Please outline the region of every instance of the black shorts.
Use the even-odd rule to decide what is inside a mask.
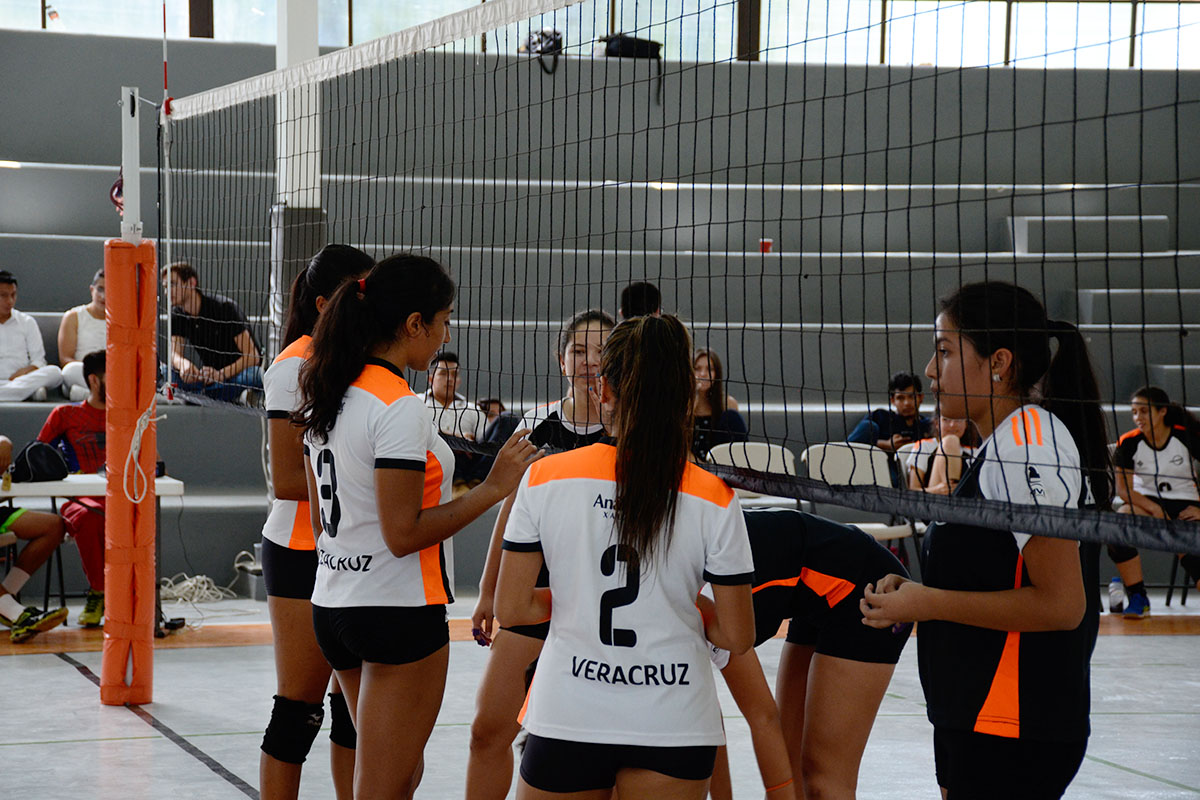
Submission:
[[[1051,742],[1008,738],[974,732],[935,728],[934,737],[936,773],[939,786],[947,790],[947,800],[1055,800],[1061,797],[1080,768],[1088,742]]]
[[[367,607],[329,608],[313,605],[314,628],[318,643],[328,663],[336,670],[346,670],[360,667],[365,662],[394,665],[416,662],[435,653],[449,642],[446,605],[410,607],[377,606]]]
[[[682,780],[706,780],[712,776],[717,746],[664,747],[587,743],[542,737],[531,734],[527,738],[520,766],[520,775],[527,785],[542,791],[561,793],[589,791],[614,788],[619,770],[627,768],[645,769]]]
[[[1160,506],[1164,511],[1169,519],[1177,519],[1180,513],[1185,509],[1189,507],[1200,507],[1200,501],[1162,498],[1154,496],[1147,496],[1147,499]]]
[[[883,630],[863,625],[859,604],[866,585],[892,573],[907,576],[905,568],[890,551],[862,531],[806,514],[777,515],[773,517],[805,525],[805,530],[788,536],[765,530],[760,534],[750,533],[755,565],[754,607],[756,626],[756,646],[776,635],[783,620],[790,619],[786,640],[793,644],[814,647],[817,653],[867,663],[897,663],[911,631],[911,623]],[[818,586],[828,579],[854,584],[849,593],[819,594],[804,582],[804,567],[818,574],[807,579]],[[829,597],[835,597],[834,606],[829,605]]]
[[[316,550],[300,550],[288,548],[277,544],[264,537],[262,541],[261,555],[263,576],[268,596],[295,599],[310,600],[313,592],[318,561]]]

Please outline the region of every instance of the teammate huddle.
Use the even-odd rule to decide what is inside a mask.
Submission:
[[[512,781],[512,743],[522,725],[527,731],[517,792],[520,798],[703,798],[730,795],[717,752],[725,737],[710,662],[718,665],[749,722],[767,798],[852,797],[870,728],[914,621],[922,621],[918,658],[935,735],[938,780],[946,797],[1059,797],[1080,765],[1088,733],[1088,661],[1094,636],[1076,543],[1015,532],[935,524],[926,539],[924,585],[912,582],[892,554],[858,530],[793,510],[741,511],[732,489],[691,461],[694,382],[689,333],[676,317],[642,317],[617,325],[602,311],[585,311],[568,321],[557,347],[568,395],[535,411],[502,447],[484,483],[451,500],[453,456],[403,374],[426,369],[448,339],[455,286],[441,266],[428,258],[399,254],[376,263],[355,249],[332,244],[316,256],[294,285],[285,348],[265,379],[275,503],[264,533],[264,565],[275,639],[279,691],[262,746],[262,797],[296,797],[302,764],[323,721],[322,695],[333,671],[333,775],[338,797],[410,797],[421,779],[423,750],[443,701],[449,652],[446,604],[452,600],[442,543],[502,501],[473,619],[476,640],[492,648],[477,700],[467,771],[468,798],[504,797]],[[1073,325],[1049,322],[1037,298],[1017,287],[992,282],[964,287],[943,303],[928,373],[945,415],[973,422],[984,440],[953,493],[1062,507],[1108,497],[1105,438],[1087,353]],[[773,699],[752,648],[775,635],[790,619]]]

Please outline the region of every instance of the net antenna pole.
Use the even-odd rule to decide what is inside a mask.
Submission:
[[[163,250],[164,265],[173,263],[172,252],[171,195],[171,129],[170,124],[171,102],[168,85],[167,0],[163,0],[162,16],[163,28],[162,50],[163,56],[163,101],[159,110],[162,135],[162,195],[160,208],[162,219],[162,229],[159,234]],[[169,355],[172,341],[172,292],[171,283],[169,279],[165,283],[166,334],[164,338]],[[164,382],[164,390],[168,399],[173,399],[174,383],[169,369]]]
[[[157,367],[155,348],[157,312],[157,264],[154,243],[144,239],[140,205],[140,99],[137,87],[122,87],[120,101],[124,203],[120,238],[105,242],[104,258],[107,295],[106,312],[107,331],[106,449],[107,499],[105,518],[106,621],[100,685],[100,702],[110,705],[149,703],[152,699],[153,641],[157,621],[155,554],[156,540],[154,476],[157,455],[156,432],[153,423]]]
[[[309,260],[325,244],[326,216],[322,207],[321,184],[322,158],[321,116],[321,83],[313,82],[295,88],[282,90],[276,96],[276,185],[275,202],[271,208],[268,360],[273,359],[285,343],[281,341],[289,291],[295,276],[306,267]],[[293,0],[278,6],[277,70],[319,57],[317,0]]]

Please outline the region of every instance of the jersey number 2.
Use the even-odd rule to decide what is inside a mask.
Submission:
[[[624,545],[612,545],[603,552],[600,564],[601,571],[604,576],[612,576],[616,570],[616,561],[625,562],[625,585],[605,591],[600,599],[599,634],[602,643],[609,646],[632,647],[636,645],[637,636],[634,630],[613,627],[613,610],[631,604],[637,599],[640,583],[640,567],[638,554],[634,549]]]
[[[333,452],[328,449],[320,450],[315,460],[316,476],[320,499],[319,508],[320,518],[324,532],[332,538],[336,537],[338,525],[340,521],[340,506],[337,496],[337,483]],[[329,508],[328,516],[326,512],[327,500]]]

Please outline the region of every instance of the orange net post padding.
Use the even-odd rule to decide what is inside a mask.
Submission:
[[[156,434],[153,422],[143,433],[137,461],[149,484],[137,505],[126,495],[126,485],[133,487],[133,477],[125,474],[136,469],[128,457],[139,417],[153,403],[156,389],[156,336],[158,276],[154,243],[146,241],[136,245],[116,238],[105,243],[107,339],[107,409],[106,430],[108,475],[105,539],[105,623],[100,691],[103,705],[144,704],[152,701],[153,643],[156,619],[156,537],[154,479],[157,456]]]

